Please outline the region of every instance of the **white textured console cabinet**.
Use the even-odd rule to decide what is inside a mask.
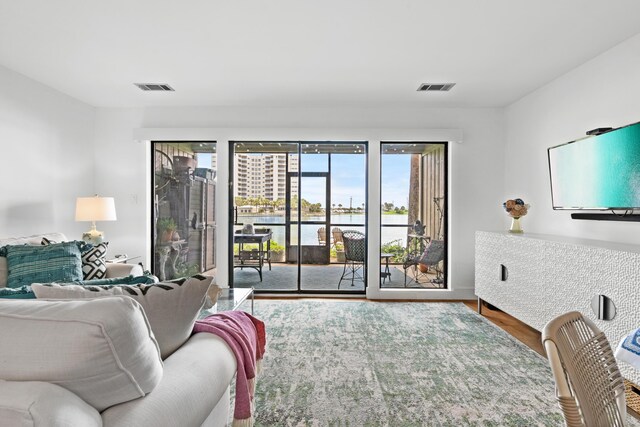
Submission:
[[[518,235],[505,232],[477,232],[475,252],[475,292],[478,298],[495,306],[540,331],[549,320],[565,312],[576,310],[595,321],[596,325],[604,331],[614,349],[622,337],[640,326],[640,246],[620,244],[611,242],[526,233]],[[616,316],[610,321],[598,320],[591,306],[592,297],[605,294],[616,306]],[[640,373],[624,363],[620,363],[620,368],[624,376],[636,384],[640,384]]]

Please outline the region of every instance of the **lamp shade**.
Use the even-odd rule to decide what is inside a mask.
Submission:
[[[110,197],[100,197],[97,196],[93,197],[77,197],[75,219],[77,221],[113,221],[117,220],[115,207],[114,198]]]

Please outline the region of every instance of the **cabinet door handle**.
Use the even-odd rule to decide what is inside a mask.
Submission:
[[[508,271],[507,267],[503,264],[500,264],[500,280],[502,281],[506,281],[508,278]]]

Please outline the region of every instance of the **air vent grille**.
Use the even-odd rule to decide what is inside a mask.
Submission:
[[[418,91],[430,91],[441,92],[448,91],[455,86],[455,83],[424,83],[419,86]]]
[[[155,83],[134,83],[135,86],[144,91],[175,91],[172,87],[167,84]]]

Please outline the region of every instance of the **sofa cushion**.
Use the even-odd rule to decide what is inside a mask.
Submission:
[[[163,367],[158,348],[142,308],[134,299],[123,297],[110,297],[78,301],[12,300],[0,300],[0,341],[2,348],[0,355],[0,378],[15,381],[41,381],[54,383],[71,391],[100,412],[110,406],[144,396],[153,390],[162,378]]]
[[[191,335],[194,323],[205,303],[207,291],[212,281],[212,277],[197,275],[192,277],[170,282],[164,282],[147,285],[97,286],[86,286],[51,284],[33,284],[32,289],[38,298],[67,299],[93,298],[102,296],[117,295],[126,295],[138,301],[143,307],[161,351],[162,359],[166,358],[184,343]]]
[[[64,242],[45,246],[15,245],[10,245],[0,248],[0,255],[5,255],[7,260],[8,272],[7,287],[13,288],[31,284],[35,282],[71,281],[82,279],[81,258],[80,250],[77,242]]]
[[[0,239],[0,248],[7,245],[40,245],[43,238],[53,241],[63,241],[67,240],[63,234],[59,233],[47,233],[45,234],[35,235],[23,237],[9,238],[4,238]],[[0,288],[6,287],[8,274],[6,258],[4,256],[0,256]]]
[[[36,426],[59,427],[79,426],[88,427],[102,427],[102,420],[100,414],[93,408],[73,393],[59,386],[50,383],[25,381],[0,381],[0,396],[2,396],[2,405],[0,405],[0,424],[5,426],[20,427],[31,427]]]

